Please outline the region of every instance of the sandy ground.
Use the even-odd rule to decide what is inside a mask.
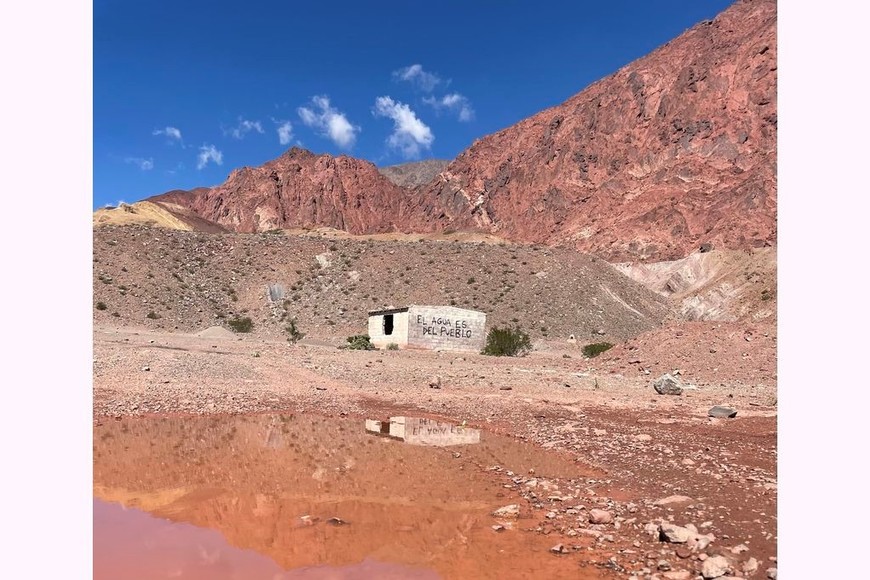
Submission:
[[[649,384],[656,376],[638,372],[632,363],[626,372],[582,358],[577,351],[552,349],[520,358],[495,358],[474,354],[416,351],[346,351],[326,343],[290,343],[253,337],[216,338],[98,327],[94,336],[94,419],[97,426],[116,417],[144,414],[235,414],[268,411],[292,411],[335,417],[384,417],[400,413],[451,419],[513,437],[583,462],[605,474],[602,478],[567,485],[584,509],[605,508],[615,519],[615,523],[585,527],[565,521],[586,517],[538,489],[534,473],[490,473],[522,493],[536,532],[567,544],[578,535],[595,537],[591,559],[618,577],[677,579],[697,577],[707,559],[723,555],[734,576],[764,578],[775,564],[777,540],[776,405],[775,374],[760,382],[735,381],[699,382],[680,396],[658,395]],[[661,522],[696,526],[699,534],[712,534],[713,542],[670,543],[659,539]],[[738,410],[736,419],[716,419],[707,416],[712,405],[727,405]],[[682,500],[659,502],[670,496],[685,496]]]

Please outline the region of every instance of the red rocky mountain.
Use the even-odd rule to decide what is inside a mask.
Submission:
[[[776,190],[777,80],[776,3],[772,0],[743,0],[731,6],[713,20],[702,22],[667,44],[593,85],[561,104],[476,142],[447,167],[425,190],[437,212],[446,212],[452,228],[479,228],[513,240],[572,246],[612,260],[680,258],[706,243],[734,249],[772,245],[776,238]]]
[[[328,226],[357,234],[400,231],[480,230],[511,240],[572,247],[615,261],[677,259],[705,244],[737,250],[776,244],[776,185],[777,85],[776,4],[774,0],[740,0],[711,21],[702,22],[670,42],[558,105],[475,142],[426,185],[411,191],[388,180],[372,163],[344,156],[316,155],[296,147],[262,167],[235,169],[223,185],[186,192],[171,192],[148,200],[177,204],[224,228],[241,233],[278,228]]]
[[[429,230],[436,226],[427,223],[426,213],[420,206],[410,207],[410,192],[388,180],[371,162],[344,156],[318,155],[294,146],[280,157],[257,167],[245,167],[233,171],[225,183],[213,188],[201,188],[190,191],[175,191],[151,198],[151,202],[176,204],[189,208],[204,218],[232,231],[241,232],[257,232],[280,228],[328,226],[355,234],[375,233],[402,230]]]

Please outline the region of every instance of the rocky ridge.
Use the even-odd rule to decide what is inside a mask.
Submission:
[[[509,239],[573,247],[615,261],[643,260],[654,261],[680,259],[707,242],[728,249],[747,249],[776,243],[776,189],[777,79],[776,4],[773,0],[741,0],[710,21],[703,21],[672,41],[577,94],[564,103],[478,141],[455,159],[425,191],[433,201],[430,220],[445,212],[452,228],[481,228]]]

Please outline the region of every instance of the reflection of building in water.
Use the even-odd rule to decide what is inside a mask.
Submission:
[[[398,416],[392,417],[388,421],[366,420],[366,431],[372,433],[386,435],[392,438],[399,439],[410,444],[420,445],[441,446],[475,444],[480,442],[480,430],[453,424],[440,422],[430,419]]]
[[[413,348],[479,352],[484,348],[485,340],[486,313],[448,306],[420,306],[412,305],[407,307],[370,311],[368,321],[368,333],[372,344],[379,348],[394,344],[401,348]]]

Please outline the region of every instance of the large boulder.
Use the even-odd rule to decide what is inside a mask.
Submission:
[[[682,383],[676,378],[670,374],[666,373],[657,379],[653,381],[652,386],[658,394],[677,395],[681,395],[683,391]]]

